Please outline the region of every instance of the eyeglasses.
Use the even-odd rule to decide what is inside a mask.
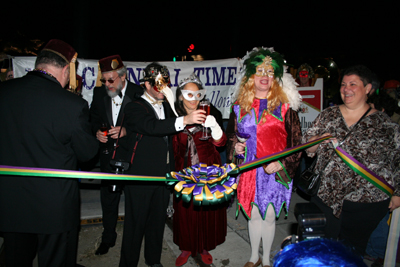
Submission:
[[[111,79],[105,80],[104,78],[100,79],[100,81],[103,85],[104,84],[107,82],[111,84],[113,84],[117,78],[121,77],[119,76],[118,75],[115,79]]]

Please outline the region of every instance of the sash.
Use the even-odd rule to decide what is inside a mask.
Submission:
[[[389,184],[382,178],[373,172],[346,152],[341,148],[340,147],[336,147],[335,151],[340,158],[355,172],[378,188],[390,197],[392,196],[394,191],[394,187]]]

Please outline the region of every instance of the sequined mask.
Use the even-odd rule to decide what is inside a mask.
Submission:
[[[275,77],[274,76],[274,70],[271,64],[272,62],[272,58],[268,56],[267,55],[264,59],[263,63],[257,66],[255,75],[259,77],[267,76],[271,78]]]

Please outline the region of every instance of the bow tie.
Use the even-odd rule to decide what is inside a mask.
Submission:
[[[162,103],[165,101],[163,100],[157,100],[159,101],[154,101],[150,104],[155,105],[159,104],[162,105]]]

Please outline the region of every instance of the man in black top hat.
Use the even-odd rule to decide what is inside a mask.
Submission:
[[[140,96],[143,92],[143,88],[127,80],[127,68],[123,63],[119,55],[114,55],[99,60],[100,73],[102,86],[95,88],[90,110],[91,118],[92,130],[100,144],[100,166],[102,172],[113,173],[117,171],[110,163],[111,159],[119,160],[126,157],[123,150],[119,149],[115,149],[114,155],[114,147],[118,141],[124,141],[126,134],[126,130],[123,126],[123,110],[127,103],[131,102],[137,92]],[[104,230],[102,236],[102,241],[95,253],[97,255],[102,255],[107,253],[110,247],[115,245],[117,234],[115,230],[117,224],[119,203],[122,190],[122,185],[121,181],[109,180],[102,180],[102,184],[100,190],[101,203],[103,216],[103,224]],[[107,134],[100,130],[102,123],[107,124],[109,128]]]
[[[88,103],[80,97],[65,90],[71,77],[75,78],[75,63],[77,55],[74,49],[63,41],[52,39],[37,56],[34,70],[23,77],[10,80],[0,85],[0,123],[4,126],[0,133],[0,165],[71,170],[76,170],[78,161],[84,162],[93,158],[98,150],[98,143],[91,133]],[[5,248],[5,263],[7,267],[31,266],[37,252],[39,267],[76,266],[78,230],[80,219],[79,188],[77,179],[0,175],[0,232],[3,232]]]
[[[169,104],[164,101],[165,95],[172,95],[169,87],[162,89],[156,85],[156,80],[165,84],[169,83],[168,68],[157,63],[151,63],[144,70],[144,82],[145,90],[143,95],[135,99],[125,107],[126,128],[128,135],[128,147],[131,155],[134,147],[137,147],[128,173],[134,175],[157,176],[165,177],[166,173],[174,170],[174,162],[172,144],[172,135],[183,129],[185,125],[194,124],[200,124],[206,119],[205,112],[201,110],[195,111],[189,115],[177,118],[173,115],[170,105],[173,105],[173,99]],[[166,217],[166,210],[168,205],[170,192],[167,188],[165,182],[132,181],[125,184],[124,190],[125,196],[125,219],[120,263],[120,267],[137,267],[143,236],[145,240],[144,256],[147,265],[154,267],[162,267],[160,262],[162,249],[162,243]]]

